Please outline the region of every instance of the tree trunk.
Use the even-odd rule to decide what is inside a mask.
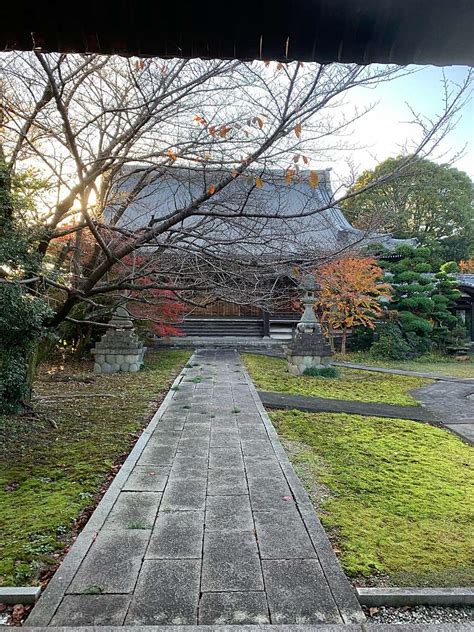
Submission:
[[[89,350],[89,348],[91,345],[91,341],[93,332],[93,328],[90,326],[80,327],[79,334],[74,353],[74,356],[80,359],[84,358]]]
[[[333,334],[331,330],[329,330],[328,333],[330,347],[332,352],[334,353],[335,351],[335,339]]]
[[[27,394],[24,399],[25,405],[30,405],[33,389],[34,381],[37,375],[39,366],[50,354],[54,347],[55,342],[52,338],[35,343],[26,358],[27,368]]]
[[[342,333],[341,344],[341,353],[344,357],[346,354],[346,348],[347,334],[347,330],[348,329],[344,328]]]

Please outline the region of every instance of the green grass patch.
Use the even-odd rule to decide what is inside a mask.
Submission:
[[[38,417],[0,417],[0,442],[3,448],[0,469],[0,584],[7,585],[37,584],[41,569],[55,562],[76,518],[90,505],[114,462],[128,452],[134,440],[149,419],[151,410],[166,392],[174,378],[192,354],[186,351],[161,351],[149,355],[144,369],[137,373],[94,376],[89,363],[61,366],[52,364],[45,367],[35,384],[35,407]]]
[[[411,377],[348,369],[341,369],[340,377],[334,378],[305,376],[293,376],[288,373],[286,360],[255,354],[241,354],[244,362],[258,389],[265,391],[283,392],[300,395],[359,401],[406,405],[417,405],[416,401],[409,395],[409,391],[424,386],[432,381],[423,378]]]
[[[462,378],[474,378],[474,356],[464,360],[457,360],[452,357],[436,354],[429,354],[412,360],[402,361],[375,359],[367,352],[353,352],[343,356],[337,356],[338,360],[379,367],[390,368],[429,373],[434,373],[446,376]]]
[[[406,420],[323,413],[305,413],[293,410],[272,412],[270,416],[285,444],[296,469],[313,498],[317,498],[318,509],[322,522],[341,551],[340,560],[348,576],[365,576],[382,575],[391,585],[468,586],[474,582],[474,478],[473,474],[474,458],[472,449],[446,430]]]

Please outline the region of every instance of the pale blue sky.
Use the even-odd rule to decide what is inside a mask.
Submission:
[[[378,102],[375,108],[354,126],[350,141],[359,147],[367,146],[340,156],[334,156],[333,168],[335,178],[349,172],[344,162],[349,156],[358,172],[371,167],[388,157],[397,155],[405,143],[412,141],[416,129],[408,122],[412,117],[406,104],[407,101],[415,111],[433,117],[442,110],[443,102],[442,72],[451,81],[459,84],[463,82],[468,71],[467,67],[449,67],[441,68],[430,66],[417,68],[417,72],[379,85],[373,89],[358,89],[353,92],[348,100],[349,106],[361,106]],[[447,162],[467,144],[464,154],[453,165],[466,172],[474,179],[474,98],[470,102],[463,107],[458,125],[444,141],[431,158],[439,162]]]

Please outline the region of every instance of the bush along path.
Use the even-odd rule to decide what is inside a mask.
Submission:
[[[285,453],[236,352],[198,352],[134,448],[129,457],[27,621],[29,626],[94,625],[139,625],[351,623],[362,621],[364,616],[351,587],[339,565],[320,522]]]

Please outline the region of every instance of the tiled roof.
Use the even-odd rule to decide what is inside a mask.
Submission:
[[[464,273],[459,273],[454,275],[458,281],[459,285],[465,287],[474,288],[474,274],[468,273],[462,274]]]
[[[286,183],[283,171],[266,173],[262,188],[255,188],[255,178],[251,175],[238,178],[201,207],[201,211],[216,209],[220,204],[229,215],[227,220],[209,218],[206,230],[210,238],[227,242],[234,237],[238,242],[242,229],[252,236],[247,243],[253,254],[265,254],[265,242],[273,251],[290,252],[317,248],[321,252],[333,253],[345,249],[357,249],[370,244],[380,244],[389,250],[394,250],[398,245],[409,244],[414,240],[399,240],[392,238],[390,234],[367,233],[352,226],[339,207],[335,205],[330,180],[330,170],[319,170],[319,186],[311,188],[308,182],[309,173],[300,172],[298,180],[290,184]],[[158,220],[189,204],[203,193],[211,182],[217,184],[224,173],[218,171],[186,169],[172,169],[165,175],[145,188],[125,212],[120,223],[122,227],[134,230],[147,225],[152,217]],[[138,177],[137,172],[132,172],[121,180],[120,193],[131,190]],[[186,220],[186,226],[192,229],[195,219]],[[242,215],[237,214],[245,209]]]

